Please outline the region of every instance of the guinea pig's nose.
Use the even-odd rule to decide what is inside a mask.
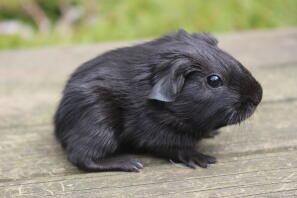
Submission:
[[[262,94],[257,94],[254,96],[242,96],[241,101],[242,101],[241,103],[245,105],[250,104],[254,106],[256,106],[260,103],[262,98]]]
[[[261,101],[262,100],[263,90],[261,85],[257,82],[256,85],[257,85],[256,88],[255,95],[254,93],[253,99],[253,103],[254,105],[258,105]]]
[[[241,103],[244,104],[250,104],[256,106],[261,102],[262,98],[263,91],[261,86],[256,80],[255,83],[247,89],[244,90],[244,94],[241,97]]]
[[[257,96],[256,98],[250,99],[250,103],[251,103],[255,106],[257,106],[260,102],[261,101]]]

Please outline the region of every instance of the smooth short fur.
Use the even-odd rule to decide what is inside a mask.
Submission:
[[[97,57],[81,65],[70,77],[64,90],[62,99],[55,115],[55,134],[65,150],[69,160],[83,170],[92,171],[112,170],[129,171],[137,171],[144,167],[139,160],[122,153],[126,150],[144,151],[154,155],[182,163],[193,168],[197,166],[206,167],[210,164],[216,162],[215,158],[198,152],[193,148],[200,139],[217,135],[217,129],[224,126],[238,123],[251,116],[262,97],[262,89],[260,85],[246,68],[230,55],[218,48],[217,41],[213,36],[203,33],[190,34],[180,29],[180,31],[143,44],[113,50]],[[222,84],[218,87],[209,86],[208,77],[215,74],[220,77]]]

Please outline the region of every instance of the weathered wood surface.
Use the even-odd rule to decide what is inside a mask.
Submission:
[[[36,49],[0,52],[0,186],[0,196],[5,198],[12,197],[84,197],[88,198],[97,197],[164,197],[168,198],[221,197],[297,197],[297,54],[297,29],[285,29],[270,31],[259,31],[229,34],[219,36],[221,46],[240,60],[251,70],[264,87],[264,97],[262,103],[253,117],[242,125],[224,128],[218,137],[201,142],[197,147],[207,153],[217,156],[220,162],[205,169],[198,168],[194,170],[163,160],[147,156],[138,156],[144,162],[145,168],[139,173],[108,172],[96,173],[84,173],[79,171],[68,162],[60,147],[53,137],[53,128],[51,122],[63,85],[68,75],[82,62],[104,51],[132,43],[119,43]]]

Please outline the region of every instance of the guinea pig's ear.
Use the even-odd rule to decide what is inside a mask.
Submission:
[[[148,98],[165,102],[173,102],[182,89],[182,88],[184,84],[186,72],[183,66],[175,65],[174,65],[170,68],[170,71],[165,73],[156,83],[153,87],[148,97]]]
[[[218,42],[218,41],[215,37],[208,33],[196,33],[192,34],[193,37],[197,39],[202,40],[207,43],[214,46],[217,46]]]

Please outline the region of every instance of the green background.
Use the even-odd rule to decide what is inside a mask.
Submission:
[[[24,38],[18,35],[0,35],[0,49],[50,45],[62,45],[74,43],[88,43],[111,40],[121,40],[145,38],[158,36],[180,28],[184,29],[191,32],[218,32],[235,31],[264,28],[272,28],[297,25],[297,0],[125,0],[37,0],[0,0],[0,21],[17,20],[33,28],[33,35],[29,38]],[[46,15],[52,25],[48,33],[41,33],[33,19],[24,10],[22,4],[32,2],[38,5]],[[57,28],[57,24],[62,15],[61,4],[75,7],[80,10],[81,14],[80,16],[66,33],[61,33]]]

